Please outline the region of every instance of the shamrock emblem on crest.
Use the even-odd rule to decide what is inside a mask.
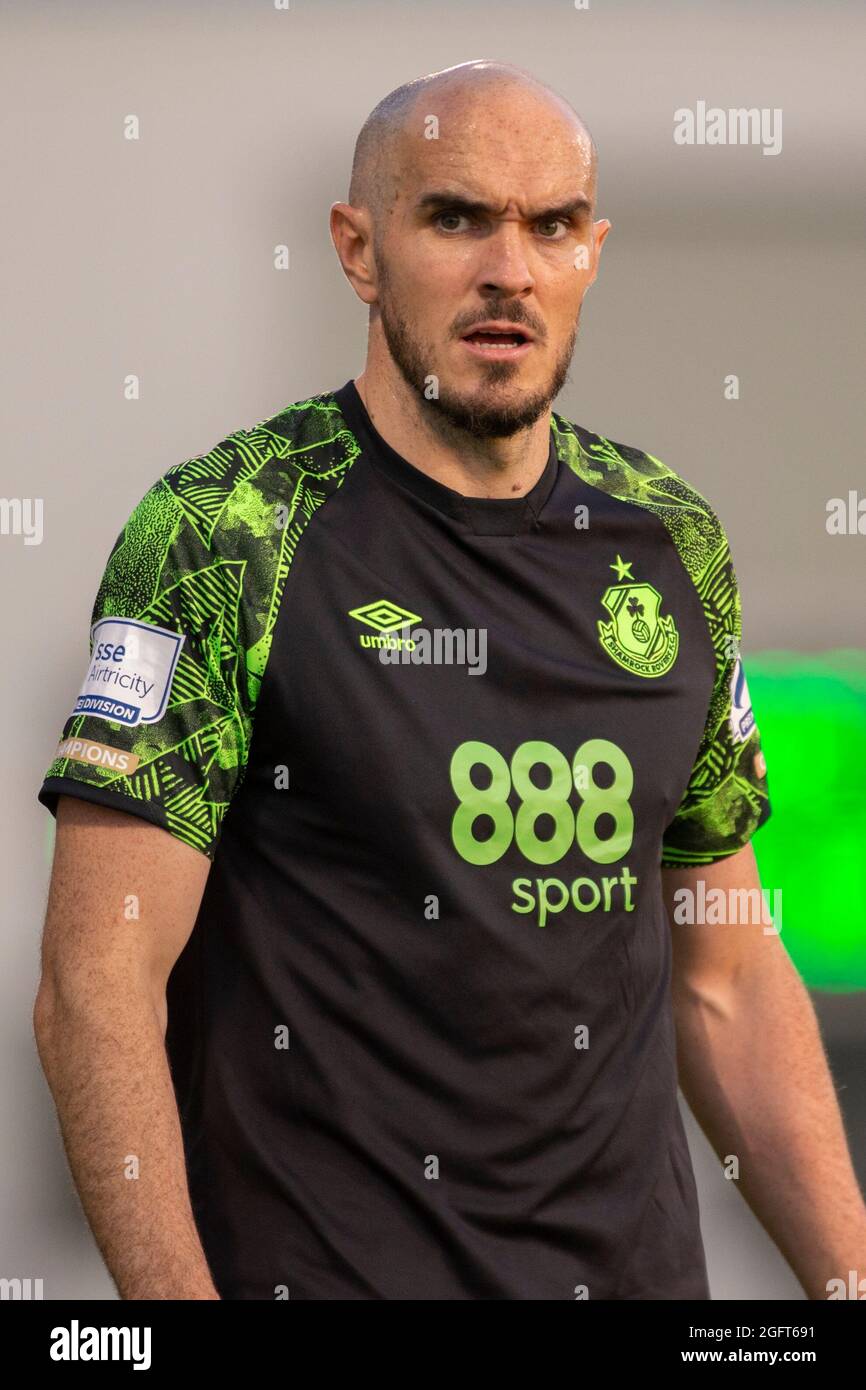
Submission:
[[[627,611],[632,620],[632,631],[637,641],[645,643],[649,641],[650,635],[648,625],[641,616],[644,611],[644,606],[635,595],[631,595],[628,600]]]

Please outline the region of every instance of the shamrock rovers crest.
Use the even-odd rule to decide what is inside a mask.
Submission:
[[[677,655],[679,636],[672,616],[662,617],[659,611],[662,600],[660,593],[649,583],[633,581],[630,571],[632,562],[625,562],[618,553],[610,568],[615,569],[620,582],[607,588],[601,600],[611,617],[611,622],[598,621],[600,643],[611,658],[621,666],[637,675],[650,678],[663,675],[671,668]]]

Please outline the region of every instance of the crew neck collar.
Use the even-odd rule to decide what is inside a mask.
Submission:
[[[552,427],[550,431],[550,449],[544,470],[529,492],[518,498],[486,498],[468,497],[441,483],[412,464],[391,447],[375,428],[353,379],[333,393],[335,401],[371,463],[395,482],[472,532],[483,535],[514,535],[533,529],[554,486],[558,470],[558,458]]]

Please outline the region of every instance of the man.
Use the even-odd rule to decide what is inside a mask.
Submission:
[[[693,1172],[677,1104],[677,1078],[719,1155],[737,1157],[741,1190],[814,1298],[863,1255],[866,1222],[813,1012],[801,983],[767,922],[677,926],[674,893],[759,887],[750,839],[770,813],[765,768],[738,653],[741,605],[725,533],[711,506],[665,465],[553,414],[610,223],[594,219],[597,157],[589,134],[568,104],[517,68],[473,61],[398,88],[374,110],[358,137],[348,202],[333,205],[330,228],[343,271],[370,312],[368,359],[360,376],[233,433],[203,456],[169,468],[140,501],[113,548],[94,607],[89,670],[39,794],[59,822],[35,1026],[83,1206],[124,1299],[708,1299]]]

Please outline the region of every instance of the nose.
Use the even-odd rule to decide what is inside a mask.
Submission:
[[[512,297],[529,292],[534,286],[534,280],[526,255],[521,226],[517,220],[504,220],[497,225],[495,230],[483,242],[483,250],[479,268],[480,283],[479,288],[485,295],[498,294],[504,297]]]

